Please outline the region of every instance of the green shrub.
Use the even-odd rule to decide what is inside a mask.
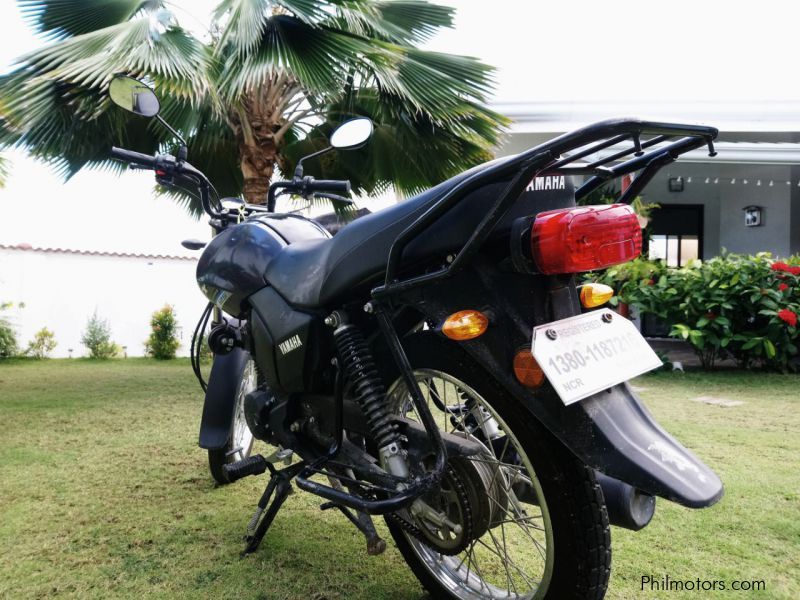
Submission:
[[[18,343],[15,330],[11,324],[5,319],[0,318],[0,358],[6,358],[14,356],[19,352]]]
[[[52,351],[57,345],[54,333],[44,327],[36,332],[33,340],[30,341],[26,350],[25,354],[34,358],[39,359],[47,358]]]
[[[89,349],[91,358],[102,359],[112,358],[118,355],[120,351],[120,347],[111,340],[111,330],[107,321],[100,318],[96,310],[87,322],[86,328],[82,335],[81,343]]]
[[[18,341],[15,328],[7,319],[0,317],[0,358],[5,358],[12,357],[18,354],[19,350]],[[0,312],[10,308],[15,304],[11,302],[0,302]],[[18,303],[17,306],[24,309],[25,303]]]
[[[652,313],[672,325],[671,335],[687,340],[692,344],[704,367],[711,368],[721,358],[733,357],[741,367],[763,366],[784,371],[797,368],[799,330],[796,322],[800,313],[800,256],[791,257],[787,262],[774,261],[769,253],[760,253],[754,256],[726,254],[704,262],[695,261],[682,268],[668,268],[661,262],[655,263],[641,260],[607,270],[596,278],[614,287],[619,299],[637,307],[641,314]]]
[[[145,348],[147,354],[157,359],[163,360],[175,358],[177,350],[180,344],[177,334],[178,323],[172,306],[166,305],[163,308],[153,313],[151,320],[151,333],[146,343]]]

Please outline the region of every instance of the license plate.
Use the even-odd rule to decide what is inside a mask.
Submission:
[[[568,405],[646,372],[661,366],[662,362],[636,328],[629,320],[606,308],[538,326],[533,329],[532,353],[564,403]]]

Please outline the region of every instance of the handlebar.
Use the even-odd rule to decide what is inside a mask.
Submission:
[[[302,178],[296,177],[290,181],[279,181],[272,184],[269,189],[267,205],[269,212],[274,212],[276,207],[276,200],[279,190],[287,190],[302,196],[308,196],[314,194],[323,194],[327,193],[336,194],[348,194],[351,190],[351,185],[349,180],[315,180],[313,177],[307,176]]]
[[[215,209],[211,201],[211,192],[213,188],[205,175],[183,159],[164,154],[154,156],[112,146],[110,153],[112,158],[126,162],[132,167],[155,170],[159,176],[170,177],[178,175],[195,182],[199,186],[201,202],[206,213],[216,219],[227,216],[228,211]],[[287,190],[306,197],[316,193],[340,203],[353,203],[346,198],[341,197],[336,194],[350,194],[352,185],[346,180],[316,180],[311,176],[301,178],[297,177],[290,181],[279,181],[270,186],[266,211],[274,212],[276,195],[279,190]]]
[[[306,190],[311,193],[322,192],[337,194],[349,194],[351,190],[351,184],[349,180],[309,180],[306,185]]]
[[[156,167],[156,157],[149,155],[116,147],[111,147],[111,157],[123,161],[141,166],[146,168],[155,169]]]

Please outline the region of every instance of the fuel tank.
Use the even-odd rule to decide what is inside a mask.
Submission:
[[[236,317],[241,316],[243,300],[267,285],[265,275],[268,265],[282,249],[294,242],[330,237],[329,233],[314,221],[294,214],[269,214],[252,217],[240,224],[230,227],[212,239],[199,259],[196,274],[198,285],[208,299],[227,313]]]

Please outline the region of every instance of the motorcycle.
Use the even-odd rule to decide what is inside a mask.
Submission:
[[[368,554],[379,554],[387,548],[371,517],[382,515],[397,547],[423,586],[436,598],[603,598],[610,574],[610,524],[638,531],[652,520],[657,496],[690,508],[710,507],[724,491],[718,476],[658,425],[626,381],[662,364],[630,321],[605,307],[611,291],[576,279],[576,275],[632,260],[641,252],[641,228],[630,204],[658,170],[686,152],[706,146],[713,156],[716,128],[616,118],[563,135],[520,154],[475,167],[413,198],[354,221],[332,236],[310,218],[275,212],[277,196],[288,194],[347,202],[349,181],[320,181],[304,174],[301,160],[291,180],[272,183],[266,207],[219,199],[207,177],[187,162],[185,142],[177,155],[150,156],[114,147],[111,157],[154,172],[161,183],[195,186],[215,233],[197,263],[197,283],[210,302],[199,332],[216,310],[208,343],[216,354],[207,386],[199,445],[215,455],[214,476],[226,482],[269,472],[268,483],[247,526],[245,553],[255,552],[294,485],[323,499],[321,510],[338,510],[364,535]],[[135,114],[158,118],[158,99],[149,87],[126,76],[111,81],[111,100]],[[372,122],[358,117],[337,127],[324,151],[342,151],[368,143]],[[577,202],[607,182],[636,173],[616,205],[578,206]],[[271,456],[249,455],[254,438],[279,448]]]

